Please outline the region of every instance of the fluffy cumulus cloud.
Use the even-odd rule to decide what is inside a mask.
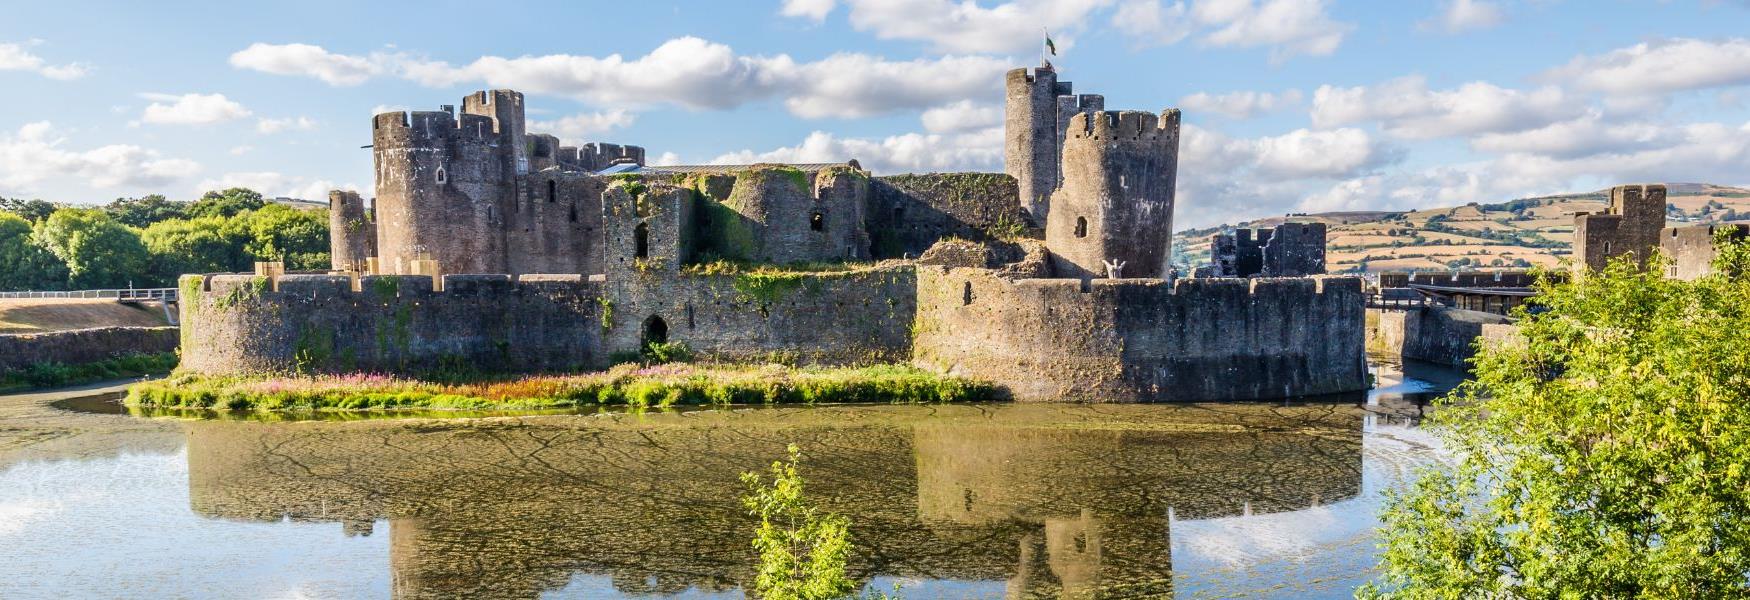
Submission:
[[[1326,0],[1198,0],[1191,13],[1204,24],[1215,28],[1203,37],[1203,41],[1214,46],[1241,47],[1270,47],[1273,60],[1280,61],[1296,55],[1325,56],[1335,52],[1354,25],[1333,20],[1328,13]]]
[[[268,171],[256,172],[232,172],[213,178],[203,179],[190,190],[196,194],[236,187],[243,187],[255,190],[267,197],[285,197],[297,199],[324,201],[328,198],[328,192],[334,189],[358,190],[358,186],[349,183],[338,185],[331,181]]]
[[[52,65],[42,58],[27,50],[27,45],[12,43],[0,43],[0,71],[23,71],[32,72],[51,79],[62,80],[73,80],[84,76],[89,70],[85,65],[74,63]]]
[[[1000,130],[958,134],[910,133],[882,138],[847,138],[820,131],[813,132],[799,144],[761,152],[748,150],[723,154],[711,160],[712,164],[743,164],[763,162],[838,162],[855,159],[865,168],[878,174],[978,170],[1000,170],[1002,162],[1002,135]]]
[[[1290,211],[1309,191],[1330,185],[1334,180],[1370,176],[1402,159],[1403,151],[1375,139],[1363,130],[1351,128],[1328,130],[1299,129],[1279,135],[1254,138],[1234,138],[1220,132],[1186,124],[1182,129],[1179,174],[1178,224],[1182,227],[1195,227]]]
[[[256,128],[259,133],[266,134],[274,134],[286,131],[297,130],[313,130],[316,126],[316,122],[308,117],[300,116],[294,118],[290,117],[284,118],[264,118],[258,119]]]
[[[754,101],[781,98],[792,113],[809,118],[866,116],[901,110],[923,109],[975,96],[1000,94],[1001,75],[1011,61],[986,56],[950,56],[896,62],[866,54],[840,53],[813,62],[799,62],[788,56],[741,56],[728,46],[690,36],[669,40],[642,57],[557,55],[509,57],[484,56],[462,66],[404,56],[346,57],[431,87],[448,87],[470,82],[516,89],[529,93],[565,95],[599,105],[621,108],[665,104],[695,109],[729,109]],[[305,74],[341,84],[353,81],[327,76],[325,70],[299,72],[284,63],[271,63],[272,70],[256,61],[236,61],[232,64],[279,74]],[[338,57],[315,46],[315,56]],[[317,61],[323,66],[336,61]]]
[[[565,144],[579,144],[594,141],[594,136],[633,125],[636,118],[634,114],[622,109],[585,113],[567,116],[549,121],[532,121],[528,123],[528,131],[559,136]]]
[[[1602,111],[1594,109],[1579,118],[1557,122],[1541,127],[1519,131],[1484,134],[1471,140],[1471,146],[1476,149],[1495,153],[1540,155],[1560,159],[1574,158],[1604,154],[1628,152],[1671,145],[1681,139],[1681,129],[1669,125],[1641,120],[1608,119]]]
[[[1503,10],[1495,3],[1484,0],[1446,0],[1442,6],[1441,12],[1434,17],[1419,23],[1423,29],[1455,33],[1489,28],[1501,24],[1504,20]]]
[[[160,186],[194,174],[200,169],[199,163],[186,159],[164,158],[154,151],[134,145],[114,144],[81,151],[69,149],[65,138],[57,134],[50,122],[35,122],[23,126],[13,134],[0,133],[0,194],[11,195],[33,191],[38,183],[55,179],[77,179],[97,188]]]
[[[1424,77],[1410,76],[1371,86],[1347,87],[1322,86],[1313,94],[1312,121],[1316,127],[1331,127],[1377,121],[1383,130],[1393,135],[1410,139],[1427,139],[1439,137],[1525,130],[1581,115],[1585,107],[1558,88],[1548,87],[1527,91],[1504,88],[1485,82],[1472,82],[1450,90],[1429,90]]]
[[[963,100],[958,102],[928,109],[921,114],[922,125],[928,133],[962,133],[1002,127],[1004,117],[1004,109],[1001,105],[979,103],[969,100]]]
[[[784,0],[780,13],[784,16],[806,18],[817,23],[822,22],[835,6],[835,0]]]
[[[357,85],[385,72],[389,56],[379,55],[363,57],[332,53],[321,47],[302,43],[282,44],[256,43],[231,55],[229,61],[234,67],[281,75],[298,75],[312,77],[333,85],[345,86]]]
[[[153,101],[144,110],[141,117],[142,122],[153,124],[182,125],[201,125],[217,123],[248,117],[253,113],[241,104],[227,98],[222,94],[205,94],[192,93],[181,95],[153,94],[141,94],[141,97]]]
[[[1179,106],[1185,110],[1196,113],[1209,112],[1236,119],[1243,119],[1297,105],[1303,100],[1303,94],[1298,90],[1291,89],[1280,93],[1241,91],[1219,94],[1200,92],[1192,94],[1180,100]]]
[[[1750,82],[1750,39],[1738,38],[1716,41],[1680,38],[1642,43],[1598,55],[1576,57],[1567,64],[1544,73],[1545,78],[1587,90],[1615,94],[1638,95],[1661,94],[1673,91],[1742,85]]]

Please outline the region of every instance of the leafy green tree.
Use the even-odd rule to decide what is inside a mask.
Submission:
[[[47,249],[67,265],[71,287],[82,289],[124,287],[131,283],[142,286],[153,284],[146,272],[147,252],[136,231],[112,220],[100,209],[61,208],[37,225],[32,236],[34,244]]]
[[[169,201],[162,195],[155,194],[137,198],[118,198],[103,208],[114,220],[128,226],[139,228],[144,228],[154,223],[170,219],[184,218],[189,206],[186,202]]]
[[[0,211],[8,212],[18,216],[33,224],[44,220],[58,208],[55,204],[38,199],[28,200],[4,198],[0,198]]]
[[[252,240],[244,227],[233,226],[230,219],[219,217],[206,217],[192,220],[174,219],[153,223],[142,232],[141,237],[150,257],[148,270],[157,282],[172,282],[183,273],[237,272],[250,270],[253,259],[245,247]]]
[[[820,512],[805,498],[803,477],[797,472],[803,456],[796,444],[789,444],[788,462],[776,461],[770,467],[772,481],[768,487],[756,472],[742,473],[741,479],[750,492],[742,501],[750,514],[760,519],[752,542],[760,557],[754,596],[766,600],[823,600],[846,597],[858,587],[845,575],[847,558],[851,548],[848,519],[838,515]]]
[[[10,291],[63,289],[66,285],[68,274],[66,265],[52,253],[32,242],[32,227],[24,218],[8,213],[0,213],[0,290]]]
[[[1690,282],[1665,279],[1660,265],[1641,270],[1630,260],[1613,262],[1600,274],[1540,283],[1537,302],[1546,312],[1521,311],[1517,338],[1482,350],[1474,360],[1475,378],[1460,388],[1432,421],[1458,460],[1455,469],[1422,472],[1410,488],[1390,495],[1384,512],[1382,576],[1360,596],[1395,598],[1736,598],[1750,596],[1750,348],[1750,242],[1720,238],[1714,275]]]
[[[249,240],[246,245],[247,251],[259,261],[283,260],[288,270],[326,269],[329,265],[330,244],[327,213],[319,210],[301,210],[274,204],[238,216],[236,220],[246,223]]]
[[[191,218],[210,217],[231,217],[243,212],[263,208],[267,203],[260,193],[246,188],[229,188],[231,189],[209,191],[187,208],[186,215]]]

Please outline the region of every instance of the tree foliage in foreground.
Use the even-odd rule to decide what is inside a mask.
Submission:
[[[856,590],[857,585],[846,576],[846,563],[851,546],[848,518],[818,511],[805,497],[803,479],[798,471],[802,456],[798,446],[790,444],[788,462],[774,462],[770,468],[772,482],[768,487],[756,472],[743,473],[741,479],[750,492],[742,500],[749,513],[761,519],[752,542],[760,557],[753,596],[766,600],[823,600],[846,597]]]
[[[1539,284],[1543,314],[1520,314],[1520,335],[1511,343],[1482,350],[1474,361],[1475,378],[1460,388],[1432,421],[1458,460],[1455,470],[1422,472],[1410,488],[1391,495],[1384,513],[1382,575],[1357,595],[1390,598],[1717,598],[1750,596],[1750,254],[1750,242],[1721,240],[1714,276],[1691,282],[1664,279],[1658,267],[1641,270],[1628,260],[1611,264],[1602,274]]]

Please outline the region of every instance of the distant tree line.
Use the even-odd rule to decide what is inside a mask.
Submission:
[[[40,200],[0,199],[0,291],[83,289],[172,286],[180,274],[249,271],[255,261],[284,261],[288,270],[326,269],[330,260],[327,211],[297,209],[265,201],[260,193],[243,188],[210,191],[194,201],[172,201],[160,195],[118,199],[103,206],[70,206]]]

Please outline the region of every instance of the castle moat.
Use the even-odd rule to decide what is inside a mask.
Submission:
[[[899,587],[906,598],[1105,597],[1347,597],[1375,562],[1373,530],[1381,491],[1440,456],[1417,424],[1427,402],[1459,381],[1451,370],[1415,363],[1374,365],[1379,385],[1369,393],[1314,401],[1154,405],[1024,403],[791,407],[432,418],[401,414],[328,414],[317,419],[168,412],[150,416],[118,405],[119,386],[0,398],[0,597],[497,598],[741,598],[755,565],[737,475],[777,460],[790,442],[804,449],[809,492],[824,508],[850,517],[856,549],[849,570],[872,591]]]

